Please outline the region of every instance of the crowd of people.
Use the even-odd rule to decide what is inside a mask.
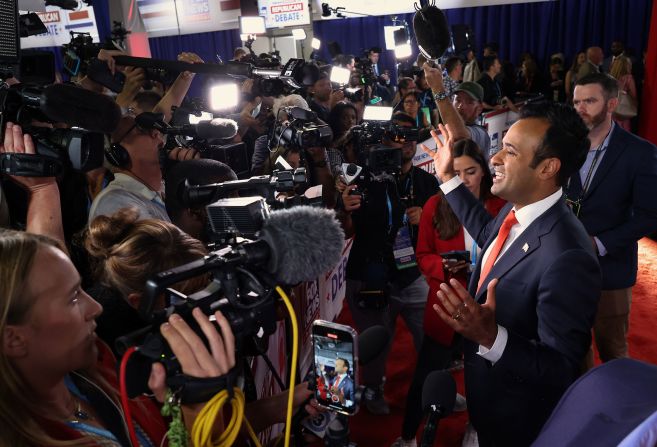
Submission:
[[[471,49],[463,59],[452,55],[439,68],[423,61],[401,73],[394,86],[390,72],[379,66],[380,48],[371,48],[361,60],[342,54],[335,63],[352,71],[349,83],[358,95],[330,83],[330,65],[319,66],[317,80],[305,89],[273,97],[264,95],[251,78],[242,83],[240,104],[231,112],[238,124],[237,134],[216,144],[243,143],[251,175],[269,175],[280,166],[279,156],[293,168],[306,167],[307,183],[280,195],[300,195],[310,186],[321,186],[322,206],[332,209],[353,244],[346,267],[346,302],[359,332],[381,324],[391,332],[390,343],[376,358],[360,368],[364,409],[379,416],[391,413],[385,394],[386,362],[398,316],[405,320],[418,357],[396,446],[414,446],[423,415],[420,403],[423,382],[431,371],[465,368],[466,396],[457,396],[458,410],[467,412],[480,446],[529,445],[538,435],[560,397],[582,372],[593,367],[592,332],[602,362],[628,356],[627,337],[632,288],[637,274],[637,240],[657,229],[657,147],[629,132],[638,113],[639,64],[615,41],[608,59],[597,46],[575,55],[569,71],[563,55],[553,55],[545,73],[531,54],[524,55],[517,71],[499,57],[495,43],[486,46],[481,65]],[[139,114],[157,112],[169,123],[175,108],[183,105],[195,73],[182,72],[169,87],[148,81],[142,68],[116,66],[113,52],[103,51],[97,57],[126,75],[125,89],[115,98],[123,114],[104,147],[104,165],[86,173],[67,170],[57,178],[3,174],[0,192],[0,226],[13,229],[0,230],[0,396],[1,446],[40,446],[84,438],[91,445],[130,445],[125,413],[119,408],[115,339],[149,325],[138,311],[146,293],[146,281],[157,273],[205,257],[213,237],[205,207],[182,200],[181,187],[238,179],[231,165],[206,158],[202,149],[175,145],[159,129],[145,126]],[[159,329],[187,375],[200,378],[220,377],[237,368],[249,379],[228,321],[218,310],[211,320],[197,309],[193,315],[207,343],[174,313]],[[154,362],[148,383],[154,397],[140,397],[129,404],[141,446],[160,445],[167,427],[158,410],[165,401],[165,369]],[[315,384],[322,394],[353,404],[355,391],[348,360],[336,357],[330,371],[317,364]],[[245,413],[255,432],[284,421],[287,394],[261,399],[248,395]],[[304,145],[281,138],[297,108],[315,112],[313,128],[330,128],[330,138]],[[506,107],[520,114],[494,154],[488,132],[479,123],[483,112]],[[36,154],[35,141],[25,129],[37,123],[7,123],[0,153]],[[390,125],[378,134],[362,127],[365,106],[391,105]],[[294,388],[294,405],[314,415],[318,410],[306,383]],[[434,140],[437,150],[421,147],[432,158],[435,175],[413,164],[419,142]],[[188,295],[206,288],[210,278],[201,276],[174,285],[176,290]],[[185,425],[191,430],[202,404],[182,404]],[[107,94],[102,85],[85,76],[71,81],[80,87]],[[183,52],[178,59],[189,64],[204,63],[196,54]],[[344,171],[349,163],[363,168],[356,177]],[[216,419],[215,434],[223,431],[223,419]],[[462,258],[448,256],[452,251],[466,252]],[[161,296],[155,310],[168,305]],[[248,55],[240,48],[236,60]]]

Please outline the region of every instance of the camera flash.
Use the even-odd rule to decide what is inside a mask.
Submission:
[[[226,110],[231,109],[237,106],[239,102],[239,90],[237,84],[231,83],[229,84],[218,84],[210,88],[210,106],[212,110]]]
[[[349,69],[335,66],[331,70],[330,81],[341,85],[345,85],[349,83],[351,73]]]

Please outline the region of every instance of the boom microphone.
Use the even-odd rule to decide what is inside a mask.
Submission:
[[[422,407],[424,411],[429,413],[427,419],[421,440],[420,447],[429,447],[433,446],[437,427],[439,419],[448,416],[453,410],[456,398],[456,385],[454,379],[448,372],[441,370],[430,373],[425,380],[422,391]]]
[[[172,135],[181,135],[206,139],[231,139],[237,134],[238,126],[234,120],[221,118],[216,118],[210,121],[202,121],[197,124],[187,124],[180,126],[170,126],[164,120],[164,115],[160,113],[144,112],[135,117],[135,121],[142,129],[155,129],[165,134]]]
[[[197,124],[197,134],[199,138],[206,139],[232,139],[238,133],[238,126],[237,122],[231,119],[221,118],[215,118],[210,121],[203,121]]]
[[[114,100],[108,96],[72,85],[66,84],[54,84],[44,88],[42,95],[39,99],[39,107],[44,114],[53,121],[65,123],[74,127],[79,127],[93,132],[112,133],[116,128],[121,117],[121,110]]]
[[[447,21],[443,12],[433,4],[423,7],[415,13],[413,20],[413,26],[419,50],[423,56],[430,60],[437,60],[442,56],[450,45],[451,40]]]
[[[269,219],[265,220],[261,233],[260,239],[268,245],[269,257],[266,267],[278,282],[285,284],[295,284],[301,282],[314,280],[337,265],[341,258],[344,241],[344,233],[332,210],[307,206],[298,206],[287,209],[271,211]]]

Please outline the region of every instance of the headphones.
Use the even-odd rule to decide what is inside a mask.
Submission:
[[[106,159],[113,165],[120,168],[125,168],[129,166],[130,162],[130,156],[127,150],[121,145],[121,141],[127,137],[137,126],[136,122],[130,128],[116,143],[112,143],[109,147],[106,147],[105,152]]]

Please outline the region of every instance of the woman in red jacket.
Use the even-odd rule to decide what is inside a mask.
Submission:
[[[441,320],[433,309],[434,304],[440,304],[436,294],[441,283],[454,276],[467,287],[470,266],[475,264],[481,250],[465,230],[451,209],[442,192],[438,193],[427,201],[423,209],[420,223],[416,255],[419,267],[430,287],[425,310],[424,325],[425,334],[419,354],[415,372],[408,394],[401,436],[392,446],[416,446],[415,436],[423,415],[421,407],[421,394],[424,381],[430,372],[446,368],[452,358],[452,350],[455,343],[454,331]],[[453,151],[455,172],[475,197],[482,201],[490,214],[496,215],[506,202],[491,194],[492,178],[485,159],[476,143],[468,139],[458,141],[454,146]],[[454,262],[442,258],[440,254],[454,250],[469,252],[469,262],[462,261]]]

